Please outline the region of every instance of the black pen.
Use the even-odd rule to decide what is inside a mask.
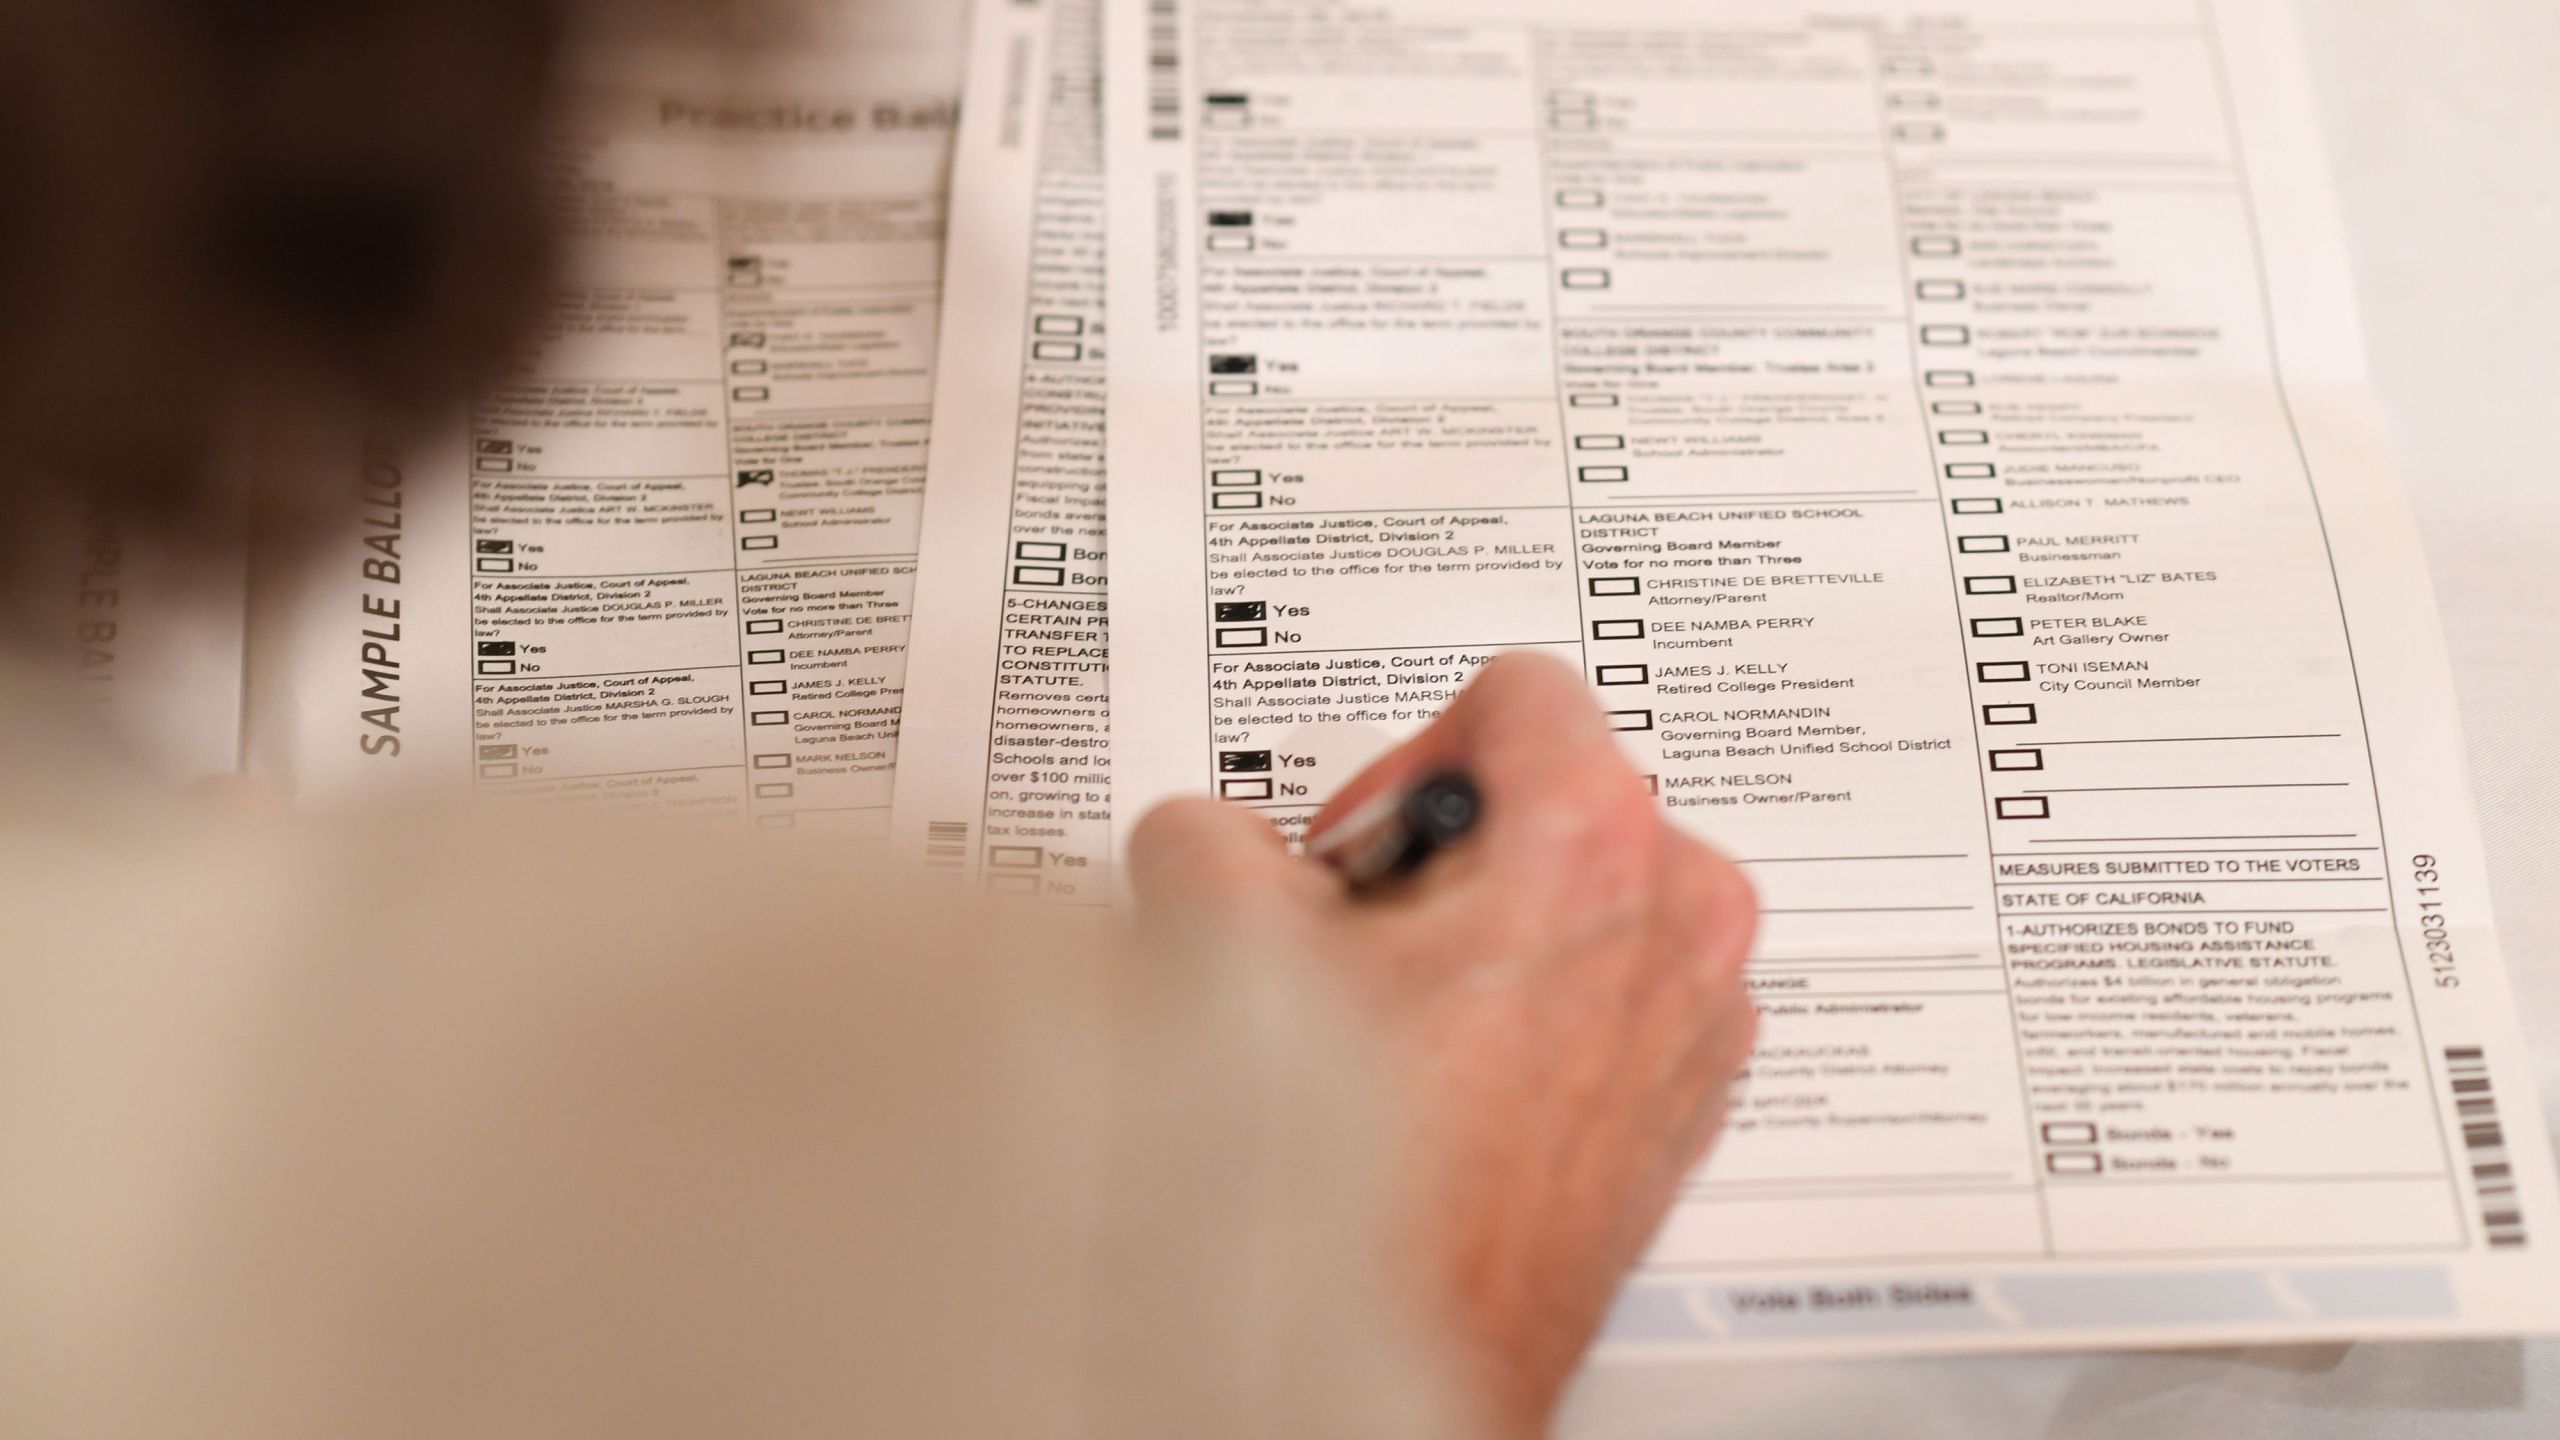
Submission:
[[[1467,774],[1455,770],[1433,773],[1407,792],[1382,795],[1351,814],[1308,847],[1309,857],[1337,869],[1356,893],[1369,893],[1387,888],[1419,871],[1433,856],[1464,838],[1481,819],[1482,805],[1478,788]]]

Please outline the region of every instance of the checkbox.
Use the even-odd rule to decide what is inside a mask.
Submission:
[[[475,468],[483,473],[502,474],[513,473],[515,469],[515,462],[508,458],[488,456],[480,456],[475,459]]]
[[[1578,478],[1583,483],[1622,483],[1629,479],[1629,468],[1624,466],[1585,466],[1578,469]]]
[[[1042,562],[1065,562],[1068,558],[1068,546],[1061,542],[1038,542],[1024,541],[1015,543],[1014,552],[1016,560]]]
[[[1206,237],[1206,248],[1212,253],[1247,253],[1257,250],[1256,237],[1252,234],[1227,231],[1213,231]]]
[[[773,508],[743,510],[738,513],[738,521],[743,524],[763,524],[776,523],[778,516]]]
[[[784,813],[782,814],[770,814],[759,817],[759,828],[775,830],[792,829],[797,828],[797,815]]]
[[[2098,1131],[2094,1122],[2046,1122],[2039,1129],[2044,1144],[2058,1146],[2092,1146],[2098,1143]]]
[[[795,783],[787,781],[757,783],[754,788],[755,799],[778,799],[791,798],[795,792]]]
[[[786,753],[763,753],[754,755],[752,760],[753,768],[765,770],[791,769],[793,765],[793,757]]]
[[[1084,349],[1081,342],[1058,340],[1035,341],[1032,347],[1032,356],[1035,360],[1053,362],[1074,362],[1084,359]]]
[[[1605,290],[1611,288],[1612,282],[1611,271],[1598,268],[1567,268],[1562,272],[1561,281],[1563,288],[1570,290]]]
[[[478,765],[478,775],[480,779],[488,781],[499,781],[517,778],[520,772],[518,764],[510,763]]]
[[[1893,55],[1884,58],[1882,69],[1884,75],[1894,77],[1923,77],[1932,76],[1936,73],[1934,63],[1925,56]]]
[[[1976,383],[1974,372],[1967,370],[1929,370],[1924,373],[1923,381],[1925,386],[1933,388],[1972,388]]]
[[[1588,580],[1587,589],[1589,595],[1596,598],[1631,597],[1641,593],[1641,577],[1631,576],[1614,577],[1595,577]]]
[[[1568,404],[1573,408],[1618,408],[1621,404],[1621,396],[1611,393],[1581,392],[1569,397]]]
[[[745,632],[750,635],[783,634],[783,622],[776,620],[754,620],[746,623]]]
[[[1227,488],[1232,487],[1256,487],[1262,483],[1264,473],[1257,469],[1219,469],[1212,471],[1211,478],[1213,487]]]
[[[2034,748],[2000,749],[1989,752],[1990,769],[2000,772],[2042,771],[2044,767],[2042,750]]]
[[[754,332],[743,331],[731,333],[728,338],[729,348],[748,349],[765,348],[768,339],[764,332]]]
[[[1976,430],[1945,430],[1937,433],[1940,444],[1952,447],[1977,446],[1990,444],[1990,437],[1986,431]]]
[[[1243,380],[1214,380],[1209,383],[1208,392],[1211,396],[1221,398],[1249,398],[1259,395],[1259,381]]]
[[[745,551],[769,551],[777,549],[779,544],[779,537],[772,535],[752,535],[743,537],[741,541],[741,549]]]
[[[2009,537],[1996,535],[1958,536],[1958,551],[1962,554],[1977,554],[2008,553],[2011,547]]]
[[[788,682],[781,680],[760,680],[750,682],[749,691],[750,696],[774,696],[788,693]]]
[[[1040,893],[1041,876],[1036,873],[987,871],[984,875],[984,887],[991,893],[1002,895],[1035,896]]]
[[[511,574],[516,572],[516,561],[511,558],[481,556],[475,558],[475,569],[478,573],[489,574]]]
[[[1613,435],[1586,435],[1575,437],[1575,448],[1582,450],[1609,451],[1623,450],[1626,446],[1625,437]]]
[[[1969,622],[1970,632],[1974,638],[2021,638],[2024,634],[2023,619],[2019,617],[1989,617],[1975,619]]]
[[[1269,642],[1269,633],[1266,626],[1219,628],[1214,632],[1214,643],[1219,648],[1265,648]]]
[[[1982,683],[2023,683],[2031,680],[2030,665],[2024,661],[1982,661],[1975,664],[1977,680]]]
[[[1964,576],[1964,592],[1969,595],[2001,595],[2017,593],[2016,577],[2001,575],[1997,576]]]
[[[513,744],[486,744],[478,747],[478,759],[484,762],[512,761],[520,758],[520,746]]]
[[[1627,732],[1651,731],[1655,728],[1654,711],[1650,709],[1612,710],[1606,716],[1609,728],[1614,731]]]
[[[1559,132],[1574,133],[1588,132],[1597,129],[1597,118],[1595,113],[1588,111],[1553,111],[1550,116],[1551,128]]]
[[[1924,258],[1954,258],[1962,253],[1961,239],[1953,236],[1921,236],[1911,239],[1910,250],[1914,256]]]
[[[1607,201],[1602,190],[1587,188],[1574,188],[1557,191],[1555,199],[1556,207],[1560,209],[1602,209]]]
[[[1922,301],[1956,301],[1965,299],[1967,294],[1966,288],[1962,281],[1945,279],[1929,279],[1919,281],[1915,286],[1915,297]]]
[[[1066,584],[1066,571],[1064,567],[1037,565],[1015,565],[1012,572],[1014,585],[1037,587],[1057,587]]]
[[[476,662],[476,674],[483,676],[511,676],[518,673],[518,662],[510,659],[484,659]]]
[[[750,723],[755,726],[779,726],[789,724],[789,712],[781,710],[760,710],[751,712]]]
[[[1221,800],[1236,801],[1270,800],[1275,797],[1274,782],[1268,778],[1227,778],[1219,781],[1219,792]]]
[[[1931,413],[1942,416],[1977,415],[1983,413],[1982,402],[1971,400],[1938,400],[1930,403]]]
[[[1220,751],[1217,762],[1220,772],[1227,774],[1269,774],[1273,769],[1275,752],[1267,750]]]
[[[2045,1156],[2047,1171],[2059,1175],[2093,1175],[2102,1173],[2102,1162],[2098,1152],[2050,1152]]]
[[[1951,462],[1942,467],[1946,478],[1953,480],[1987,480],[1997,478],[1996,465],[1986,462]]]
[[[1960,347],[1971,344],[1970,326],[1959,324],[1930,324],[1920,327],[1919,337],[1921,345],[1936,347]]]
[[[2051,818],[2048,798],[2041,796],[2025,797],[1995,797],[1995,818],[2003,820],[2039,820]]]
[[[1581,250],[1604,249],[1609,244],[1606,230],[1595,228],[1567,228],[1558,233],[1559,248]]]
[[[1251,601],[1247,602],[1218,602],[1214,608],[1214,620],[1221,624],[1237,624],[1262,622],[1267,619],[1267,602]]]
[[[1595,668],[1596,683],[1601,686],[1624,686],[1649,684],[1649,666],[1643,663],[1604,665]]]
[[[1033,323],[1033,331],[1035,335],[1046,337],[1080,337],[1086,333],[1086,322],[1082,317],[1056,315],[1036,316]]]
[[[1998,497],[1970,497],[1951,500],[1950,507],[1953,514],[1962,516],[1996,515],[2004,512],[2004,501]]]
[[[765,376],[769,371],[769,362],[761,359],[742,359],[731,362],[730,372],[733,376],[746,377]]]
[[[1231,490],[1213,493],[1211,497],[1212,508],[1218,510],[1253,510],[1263,508],[1263,494],[1259,491]]]
[[[1020,870],[1041,868],[1045,861],[1045,850],[1039,845],[992,844],[987,847],[986,863],[991,868]]]
[[[785,652],[780,649],[750,650],[747,654],[747,662],[752,665],[778,664],[785,662]]]
[[[1592,621],[1592,638],[1597,641],[1638,640],[1644,638],[1646,633],[1646,621],[1634,619],[1605,619]]]
[[[1982,707],[1983,723],[1987,726],[2012,726],[2033,724],[2037,722],[2037,707],[2031,703],[1986,705]]]
[[[1884,98],[1887,109],[1901,111],[1928,111],[1940,109],[1942,105],[1942,97],[1935,92],[1923,91],[1889,91]]]
[[[733,389],[732,396],[735,401],[742,403],[755,403],[769,401],[771,393],[769,386],[741,386]]]
[[[1896,141],[1908,144],[1931,144],[1944,142],[1946,135],[1945,126],[1935,121],[1920,121],[1895,124],[1892,128],[1892,136]]]

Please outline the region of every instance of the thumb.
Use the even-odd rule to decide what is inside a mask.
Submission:
[[[1169,801],[1147,814],[1131,836],[1128,859],[1129,879],[1143,909],[1189,913],[1252,911],[1279,901],[1302,902],[1339,895],[1340,887],[1329,871],[1293,856],[1279,832],[1253,810],[1198,797]]]

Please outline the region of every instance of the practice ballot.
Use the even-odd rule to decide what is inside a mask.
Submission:
[[[1749,982],[1765,1026],[1726,1132],[1611,1317],[1607,1355],[1985,1349],[2516,1332],[2560,1320],[2560,1208],[2491,922],[2441,638],[2407,509],[2384,465],[2290,21],[2278,0],[1860,1],[1518,0],[1111,0],[1106,20],[1112,374],[1108,416],[1114,811],[1207,790],[1294,833],[1368,759],[1427,720],[1496,652],[1534,649],[1579,668],[1668,814],[1744,863],[1767,908]]]

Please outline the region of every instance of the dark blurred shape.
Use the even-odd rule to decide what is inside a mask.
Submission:
[[[0,0],[0,381],[0,485],[43,475],[132,510],[182,521],[200,488],[213,439],[252,404],[394,416],[419,416],[483,379],[507,349],[542,286],[547,261],[536,188],[536,145],[567,3],[556,0]]]

